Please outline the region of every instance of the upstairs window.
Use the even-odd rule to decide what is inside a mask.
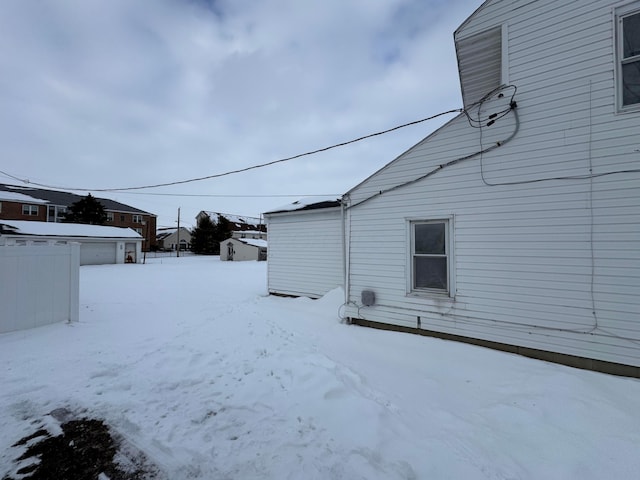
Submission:
[[[618,55],[619,61],[618,72],[619,78],[618,85],[620,102],[622,109],[640,105],[640,3],[634,3],[634,4],[619,10],[617,26],[618,30]]]
[[[142,220],[142,216],[137,214],[133,214],[132,217],[133,223],[143,223]]]

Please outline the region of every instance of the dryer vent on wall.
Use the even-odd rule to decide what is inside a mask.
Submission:
[[[375,304],[375,292],[369,290],[365,290],[361,292],[361,303],[365,306],[371,306]]]

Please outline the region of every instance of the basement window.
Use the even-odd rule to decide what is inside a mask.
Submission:
[[[620,108],[624,110],[630,107],[640,107],[640,2],[636,2],[625,7],[618,9],[617,14],[618,66],[618,93]]]
[[[450,255],[450,243],[449,220],[427,220],[423,221],[414,221],[410,223],[411,233],[411,292],[417,292],[450,293]]]

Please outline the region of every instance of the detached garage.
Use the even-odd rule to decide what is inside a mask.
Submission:
[[[137,263],[141,258],[141,254],[143,237],[130,228],[125,228],[106,226],[63,223],[3,220],[0,224],[0,245],[33,245],[54,244],[59,245],[74,242],[80,243],[80,265],[97,265],[104,264]]]
[[[268,269],[268,291],[272,294],[303,296],[318,298],[335,288],[343,285],[344,276],[343,272],[342,216],[340,199],[316,199],[302,200],[264,214],[267,224],[269,250]]]

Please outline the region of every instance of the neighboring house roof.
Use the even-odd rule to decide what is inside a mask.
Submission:
[[[234,229],[243,231],[250,230],[259,230],[264,231],[266,227],[262,222],[260,218],[230,214],[208,211],[201,211],[196,218],[200,218],[204,215],[208,216],[215,225],[219,222],[220,217],[226,218],[230,223],[234,225]]]
[[[0,234],[40,236],[81,237],[120,238],[142,239],[142,236],[130,228],[126,228],[107,226],[66,223],[42,222],[35,221],[3,220],[0,223]]]
[[[239,239],[232,239],[241,242],[248,245],[254,246],[260,248],[267,248],[267,240],[259,239],[252,239],[243,238]]]
[[[61,206],[69,206],[83,198],[84,196],[68,192],[35,188],[27,186],[20,186],[4,184],[0,184],[0,192],[4,192],[0,196],[3,196],[8,193],[23,195],[25,198],[13,200],[34,203],[48,203]],[[96,197],[95,198],[102,204],[105,210],[123,212],[152,215],[147,212],[113,200]]]
[[[175,227],[171,227],[169,228],[161,228],[157,230],[157,234],[156,236],[157,240],[162,240],[172,235],[177,233],[178,229]],[[180,233],[186,235],[191,236],[191,231],[184,227],[180,227]]]
[[[49,203],[48,201],[20,193],[8,191],[4,191],[0,190],[0,201],[24,202],[33,203],[45,204]]]
[[[264,231],[258,230],[241,230],[234,233],[240,233],[249,235],[253,234],[258,235],[264,235],[265,233]]]
[[[341,203],[340,197],[311,197],[299,200],[264,213],[266,214],[270,214],[287,212],[309,210],[340,207]]]

